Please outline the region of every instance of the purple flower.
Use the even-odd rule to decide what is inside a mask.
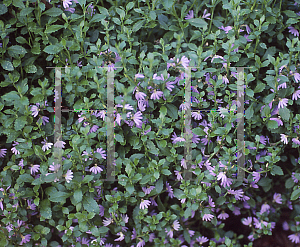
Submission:
[[[298,136],[297,138],[293,138],[292,140],[295,144],[300,145],[300,140],[299,142]]]
[[[146,188],[148,187],[142,187],[143,192],[144,190],[145,195],[152,193],[150,192],[156,187],[154,186],[149,186],[151,187]]]
[[[142,199],[140,205],[139,209],[140,208],[141,209],[148,208],[148,206],[152,203],[148,200],[146,200]]]
[[[11,148],[11,151],[16,155],[21,153],[16,149],[16,147],[15,146],[19,144],[18,142],[14,141],[14,144],[11,144],[15,147]]]
[[[300,238],[298,233],[294,234],[292,234],[288,236],[289,240],[290,240],[294,243],[296,243],[296,244],[300,242]]]
[[[300,74],[298,73],[294,73],[294,78],[297,83],[300,81]]]
[[[20,245],[23,245],[23,243],[26,243],[30,241],[31,237],[31,236],[32,235],[28,234],[25,236],[24,237],[21,233],[22,242],[21,240]]]
[[[208,18],[211,14],[210,13],[206,14],[207,13],[207,9],[205,9],[203,14],[202,18],[209,19],[210,21],[210,18]]]
[[[43,144],[44,144],[42,148],[42,149],[44,152],[49,149],[50,149],[53,144],[54,143],[48,143],[45,138],[44,141],[40,142]]]
[[[221,29],[225,31],[225,33],[229,33],[227,32],[233,28],[231,26],[227,26],[227,27],[222,26],[218,28]]]
[[[198,244],[202,244],[209,241],[210,240],[206,237],[203,236],[196,238],[196,242],[197,241],[200,243]]]
[[[297,100],[297,98],[300,98],[300,90],[298,90],[294,92],[292,96],[292,100]]]
[[[36,206],[33,202],[32,204],[32,200],[27,200],[28,205],[28,209],[35,210],[36,208]]]
[[[188,58],[185,56],[184,55],[181,59],[180,64],[182,64],[182,65],[185,69],[189,66],[189,62],[190,62]]]
[[[223,212],[217,216],[217,218],[221,219],[225,219],[224,220],[228,218],[229,216],[227,213]]]
[[[89,171],[95,173],[93,174],[101,173],[102,170],[103,172],[103,169],[102,168],[97,166],[97,164],[94,165],[94,166],[89,169]]]
[[[193,10],[190,10],[188,14],[186,15],[185,19],[190,19],[194,18],[194,14]]]
[[[152,94],[151,93],[150,99],[158,99],[156,100],[160,99],[161,96],[163,96],[163,92],[161,91],[157,91],[155,88]]]
[[[281,195],[280,193],[274,193],[273,198],[276,203],[281,204],[282,204],[282,200]]]
[[[169,197],[172,198],[174,197],[173,190],[171,186],[170,186],[168,182],[166,182],[166,186],[168,194]]]
[[[192,112],[191,116],[194,117],[195,120],[201,120],[202,118],[202,113],[201,115],[200,111],[196,111],[198,112]]]
[[[177,177],[177,180],[182,180],[183,178],[181,174],[183,173],[178,171],[176,169],[174,172]]]
[[[176,83],[172,81],[168,81],[167,83],[166,81],[166,88],[170,91],[172,91],[172,88],[174,88],[174,85],[172,85]]]
[[[203,218],[201,219],[207,221],[211,221],[211,220],[214,216],[211,214],[204,214]]]
[[[283,230],[288,231],[289,230],[289,226],[287,222],[288,221],[284,221],[282,224],[282,226]]]
[[[73,175],[72,176],[73,172],[70,170],[68,170],[66,174],[64,176],[66,180],[67,183],[70,183],[71,179],[72,181]]]
[[[137,247],[143,247],[145,245],[145,241],[143,239],[139,239],[139,244],[138,242]],[[150,237],[149,240],[150,242]]]
[[[266,203],[264,203],[261,207],[260,214],[262,214],[266,212],[269,213],[270,206]]]
[[[30,109],[32,112],[32,114],[35,118],[38,114],[40,109],[35,105],[31,106],[31,109]]]
[[[54,147],[59,148],[64,148],[65,146],[63,145],[67,144],[63,141],[57,141],[54,145]]]
[[[71,5],[72,5],[72,0],[63,0],[63,6],[65,9],[70,7],[68,6]]]
[[[141,116],[143,115],[141,111],[139,111],[135,113],[132,119],[133,119],[133,120],[137,126],[141,126],[143,122],[140,120],[144,117]]]
[[[246,31],[249,35],[251,31],[251,30],[249,26],[248,25],[244,25],[246,26]]]
[[[145,93],[137,91],[135,95],[136,99],[139,100],[144,100],[144,99],[147,95]]]
[[[179,221],[177,220],[175,220],[172,225],[172,227],[173,227],[175,231],[178,231],[180,227]]]
[[[278,109],[286,107],[288,102],[288,99],[284,98],[285,99],[281,99],[279,100]]]
[[[263,136],[260,136],[260,143],[263,143],[261,144],[266,145],[267,138]]]
[[[96,132],[98,130],[99,126],[95,125],[93,125],[89,132],[89,133]]]
[[[217,180],[221,180],[221,186],[226,187],[230,186],[232,183],[232,179],[226,177],[225,173],[224,172],[220,172],[217,177]]]
[[[106,216],[104,221],[103,219],[103,225],[106,226],[110,225],[113,221],[113,219],[111,218],[107,218]]]
[[[35,175],[35,173],[39,171],[39,169],[40,165],[32,165],[31,163],[31,169],[30,167],[31,175],[33,175],[31,174]]]
[[[52,165],[50,165],[49,170],[54,172],[54,173],[58,172],[59,168],[60,168],[60,164],[58,164],[54,165],[54,161]]]
[[[280,134],[281,138],[281,140],[284,144],[288,144],[287,136],[284,134]]]
[[[253,217],[248,217],[243,219],[242,218],[242,223],[245,225],[250,225],[251,228],[252,218]]]
[[[0,157],[2,158],[6,155],[7,149],[0,149]]]
[[[288,26],[289,32],[295,36],[299,36],[299,31],[293,27],[291,25],[289,28]]]
[[[121,236],[113,241],[122,241],[125,237],[123,233],[121,232],[117,233],[118,236]]]
[[[166,232],[168,237],[173,238],[173,229],[170,229],[170,231],[167,230],[167,228],[165,228],[165,232]]]

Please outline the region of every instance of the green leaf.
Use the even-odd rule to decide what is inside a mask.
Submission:
[[[161,177],[156,183],[155,188],[158,194],[162,191],[163,187],[163,178]]]
[[[289,17],[297,17],[296,13],[294,11],[290,10],[286,10],[282,12],[284,13]]]
[[[26,8],[21,10],[20,15],[21,16],[25,16],[23,17],[30,15],[30,13],[32,13],[34,9],[33,7],[26,7]]]
[[[105,19],[105,15],[101,14],[94,14],[91,20],[90,19],[90,23],[95,22],[101,22],[101,20]]]
[[[55,17],[59,16],[64,12],[59,8],[53,7],[51,8],[46,11],[42,13],[42,15],[45,14],[51,17]]]
[[[173,121],[177,119],[178,117],[178,111],[177,107],[172,104],[166,104],[167,109],[167,113],[173,120]]]
[[[292,178],[288,178],[285,182],[285,186],[288,190],[289,189],[293,187],[295,183]]]
[[[260,82],[259,81],[254,90],[254,93],[258,93],[262,92],[265,88],[265,84]]]
[[[60,43],[55,45],[50,45],[46,47],[45,47],[43,51],[47,53],[48,54],[53,54],[51,55],[59,53],[63,48],[63,47]]]
[[[37,70],[36,66],[32,64],[32,65],[25,66],[25,68],[24,68],[26,73],[36,73],[37,71]]]
[[[57,31],[64,27],[63,25],[50,25],[52,26],[48,26],[44,32],[45,33],[52,33]]]
[[[116,12],[120,15],[121,19],[124,19],[125,15],[125,11],[123,9],[117,8],[116,7]]]
[[[208,24],[201,18],[194,18],[190,19],[185,20],[190,23],[192,25],[198,28],[202,28],[206,29]]]
[[[13,0],[12,4],[16,7],[23,9],[25,8],[25,6],[21,0]]]
[[[41,216],[45,218],[46,219],[51,219],[52,217],[51,204],[49,200],[50,199],[44,199],[40,204],[40,212]]]
[[[86,5],[86,0],[78,0],[78,4],[79,3],[81,7]]]
[[[22,130],[27,123],[27,118],[26,116],[22,116],[17,119],[16,120],[14,126],[15,130]]]
[[[18,184],[26,182],[30,183],[35,180],[34,179],[30,174],[25,173],[25,174],[20,175],[16,181]]]
[[[77,204],[82,201],[83,196],[82,191],[81,189],[76,189],[73,196],[76,203]]]
[[[157,16],[155,11],[150,11],[150,18],[153,20],[155,20]]]
[[[165,212],[166,211],[165,207],[161,201],[160,196],[159,194],[157,197],[158,210],[159,209],[161,211]]]
[[[83,203],[83,205],[84,209],[88,211],[88,212],[92,212],[96,214],[99,214],[100,212],[99,206],[98,205],[94,198],[90,195],[88,196],[84,196]]]
[[[153,176],[152,172],[151,174],[146,174],[148,175],[143,176],[140,182],[140,184],[144,184],[148,183]]]
[[[135,3],[133,2],[129,2],[126,6],[126,10],[129,11],[130,10],[134,7]]]
[[[134,191],[135,189],[133,184],[128,184],[126,187],[126,189],[129,193],[131,195]]]
[[[251,106],[245,111],[245,115],[247,119],[251,119],[253,116],[254,112],[253,108],[253,104],[251,104]]]
[[[86,183],[91,182],[89,181],[93,180],[94,176],[92,175],[86,175],[82,181],[81,183],[83,184]]]
[[[10,71],[13,71],[14,69],[14,68],[11,62],[6,60],[2,60],[1,63],[1,67],[2,65],[3,69]]]
[[[268,128],[273,129],[275,129],[279,127],[277,122],[274,120],[269,120],[267,123]]]
[[[140,31],[140,29],[143,25],[145,21],[146,20],[141,20],[137,22],[133,25],[132,33],[133,32],[137,32],[139,29]]]
[[[286,108],[280,108],[279,110],[279,114],[282,118],[283,119],[286,121],[288,121],[290,117],[290,111],[289,109],[285,107]]]
[[[299,198],[300,194],[300,189],[296,189],[298,190],[294,190],[291,195],[291,201],[297,200]]]
[[[120,143],[124,143],[124,139],[122,135],[118,134],[115,134],[115,140]]]
[[[2,15],[6,13],[7,13],[8,10],[6,5],[2,4],[0,4],[0,15]]]
[[[198,127],[199,128],[192,129],[192,132],[197,135],[200,136],[205,136],[206,134],[202,128]]]
[[[65,203],[67,198],[71,196],[71,193],[61,192],[63,191],[58,191],[54,193],[50,193],[50,195],[49,199],[51,202],[55,202],[60,203],[58,202],[62,203]]]
[[[20,98],[20,97],[16,91],[12,91],[8,93],[3,96],[2,97],[3,100],[8,101],[12,101],[19,100]]]
[[[27,53],[26,49],[21,46],[17,45],[14,45],[10,47],[9,46],[8,51],[9,55],[15,57],[19,57],[19,55],[25,55]]]
[[[109,228],[104,226],[103,226],[99,228],[99,232],[103,234],[108,232],[109,230]]]
[[[271,101],[272,103],[272,101],[274,98],[276,93],[271,93],[273,94],[269,94],[269,95],[265,97],[264,102],[264,103],[269,104]]]
[[[163,3],[163,5],[165,8],[167,10],[171,8],[174,2],[174,0],[164,0]]]
[[[284,175],[282,168],[276,165],[273,165],[271,173],[273,175]]]

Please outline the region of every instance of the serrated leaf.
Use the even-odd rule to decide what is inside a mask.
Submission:
[[[133,27],[132,32],[136,32],[141,29],[141,28],[143,25],[145,21],[146,20],[141,20],[137,22],[133,25]]]
[[[290,111],[289,109],[285,107],[286,108],[280,108],[279,110],[279,114],[283,120],[284,119],[286,121],[288,121],[290,117]]]
[[[271,173],[273,175],[284,175],[283,172],[282,168],[276,165],[273,165]]]
[[[295,183],[292,178],[288,178],[285,182],[285,186],[288,190],[289,189],[293,187]]]
[[[163,187],[163,178],[161,177],[156,183],[155,188],[158,194],[162,191]]]
[[[96,214],[99,214],[100,213],[100,209],[95,199],[91,196],[84,196],[83,203],[83,205],[84,209],[88,211],[88,212],[92,212]]]
[[[150,11],[150,18],[153,20],[155,20],[157,15],[156,16],[156,12],[154,11]]]
[[[178,117],[178,111],[177,107],[172,104],[166,104],[167,109],[167,113],[173,120],[173,121],[177,119]]]
[[[3,69],[10,71],[13,71],[14,69],[14,67],[11,62],[6,60],[2,60],[1,63],[1,67],[2,65]]]
[[[123,143],[124,141],[124,140],[123,136],[119,134],[115,134],[115,140],[119,142],[119,143]]]
[[[71,193],[61,192],[63,191],[58,191],[54,193],[50,193],[49,201],[50,200],[52,202],[56,202],[65,203],[67,198],[71,196]]]
[[[208,24],[207,23],[206,21],[201,18],[194,18],[190,19],[185,20],[190,23],[192,25],[198,28],[204,28],[206,29]]]
[[[273,129],[279,128],[278,127],[278,123],[274,120],[269,120],[267,124],[268,128]]]
[[[80,189],[76,189],[73,196],[76,203],[77,203],[81,202],[83,197],[82,190]]]
[[[41,201],[39,209],[40,209],[40,212],[41,216],[45,218],[46,219],[51,219],[52,217],[51,204],[49,200],[50,199],[43,199],[45,200]]]
[[[45,14],[51,17],[55,17],[59,16],[64,12],[59,8],[53,7],[51,8],[41,14]]]
[[[27,7],[23,9],[20,11],[20,16],[24,16],[24,17],[29,15],[29,14],[33,12],[34,8],[32,7]]]
[[[297,17],[296,13],[294,11],[290,10],[286,10],[282,12],[284,13],[289,17]]]
[[[300,189],[296,189],[298,190],[294,190],[291,195],[291,201],[296,200],[300,197]]]
[[[57,31],[64,27],[63,25],[52,25],[48,27],[47,27],[45,31],[43,32],[46,33],[52,33]]]
[[[126,190],[129,192],[130,196],[134,191],[135,190],[134,185],[130,184],[126,186]]]
[[[25,66],[25,68],[24,68],[26,73],[36,73],[37,71],[37,70],[36,66],[32,64],[32,65]]]
[[[2,15],[6,13],[7,13],[8,10],[6,5],[2,4],[0,4],[0,15]]]
[[[27,53],[26,49],[21,46],[17,45],[13,45],[15,46],[12,46],[8,48],[8,52],[11,56],[15,57],[19,57],[19,55],[25,55]]]
[[[104,226],[103,226],[99,228],[99,232],[103,234],[108,232],[109,230],[109,228]]]
[[[51,55],[59,53],[63,48],[61,44],[57,44],[55,45],[50,45],[46,47],[45,47],[43,51],[47,53],[48,54],[53,54]]]
[[[16,7],[23,9],[25,8],[25,7],[24,3],[20,0],[13,0],[12,4]]]
[[[140,184],[144,184],[148,183],[153,176],[153,174],[148,174],[144,176],[143,176],[140,182]]]
[[[253,104],[251,104],[249,108],[245,111],[245,115],[247,119],[251,119],[253,116],[254,112],[253,108]]]
[[[258,93],[262,92],[265,88],[266,85],[264,83],[258,82],[258,83],[255,88],[254,91],[254,93]]]
[[[26,116],[22,116],[17,119],[16,120],[14,126],[15,130],[22,130],[27,123],[27,118]]]

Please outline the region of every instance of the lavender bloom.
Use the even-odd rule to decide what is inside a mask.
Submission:
[[[125,237],[123,233],[121,232],[117,233],[118,236],[121,236],[113,241],[122,241]]]
[[[53,144],[54,143],[48,143],[45,138],[44,141],[40,142],[43,144],[44,144],[42,148],[42,149],[44,152],[49,149],[50,149]]]
[[[155,88],[152,94],[151,93],[150,99],[155,99],[159,100],[162,95],[163,97],[163,92],[161,91],[157,91]]]
[[[133,120],[137,126],[141,126],[142,125],[142,121],[140,120],[144,117],[142,117],[143,114],[139,111],[135,113],[132,119],[133,119]]]
[[[32,176],[32,174],[35,175],[35,173],[39,171],[39,169],[40,165],[32,165],[31,163],[31,166],[30,171]]]
[[[175,220],[172,225],[172,227],[173,227],[175,231],[178,231],[180,227],[179,221],[177,220]]]
[[[20,245],[24,245],[22,244],[29,242],[31,238],[31,236],[32,235],[28,234],[25,236],[24,237],[21,233],[22,242],[21,240]]]
[[[6,155],[7,149],[0,149],[0,157],[2,158]]]
[[[143,192],[144,190],[145,195],[152,193],[150,192],[156,187],[154,186],[149,186],[151,187],[146,188],[148,187],[142,187]]]
[[[141,209],[148,208],[148,206],[152,203],[148,200],[146,200],[142,199],[140,205],[139,209],[140,208]]]
[[[196,111],[198,112],[192,112],[191,116],[194,117],[195,120],[201,120],[202,118],[202,113],[201,115],[200,111]]]
[[[63,6],[65,9],[70,7],[68,6],[71,5],[72,5],[72,0],[63,0]]]
[[[194,18],[194,14],[193,10],[190,10],[188,14],[186,15],[185,19],[190,19]]]
[[[226,187],[230,186],[232,183],[232,179],[226,177],[225,173],[224,172],[220,172],[217,177],[217,180],[221,180],[221,186]]]
[[[284,134],[280,134],[281,138],[281,140],[284,144],[288,144],[287,136]]]
[[[188,58],[185,56],[184,55],[181,59],[180,64],[182,64],[182,65],[185,69],[189,66],[189,62],[190,62]]]
[[[294,35],[294,36],[298,36],[299,38],[299,31],[293,27],[291,26],[289,27],[288,28],[290,33]]]
[[[54,145],[54,147],[59,148],[64,148],[65,146],[63,145],[67,144],[63,141],[57,141]]]
[[[289,230],[289,226],[287,222],[285,220],[282,224],[282,226],[283,230],[288,231]]]
[[[300,140],[299,142],[298,136],[297,138],[293,138],[292,140],[295,144],[300,145]]]
[[[270,206],[266,203],[261,206],[260,214],[263,214],[265,212],[269,213]]]
[[[203,218],[201,219],[207,221],[211,221],[211,220],[214,216],[211,214],[204,214]]]
[[[183,178],[181,174],[183,173],[178,171],[176,169],[174,172],[177,177],[177,180],[182,180]]]
[[[54,165],[54,161],[52,165],[50,165],[49,170],[55,172],[53,173],[57,173],[60,167],[60,164],[58,164]]]
[[[251,31],[251,30],[249,26],[248,25],[244,25],[246,26],[246,31],[249,35]]]
[[[169,197],[172,198],[174,197],[173,190],[171,186],[170,186],[168,182],[166,182],[166,186],[168,194]]]
[[[165,232],[166,232],[168,237],[173,238],[173,229],[169,229],[171,230],[169,232],[165,227]]]
[[[274,201],[279,204],[282,204],[282,200],[281,195],[280,193],[274,193],[273,198]]]
[[[207,9],[205,9],[203,14],[202,18],[209,19],[210,20],[209,16],[212,15],[210,13],[206,14],[207,13]]]
[[[103,225],[106,226],[110,225],[113,221],[113,219],[111,218],[106,218],[106,216],[104,221],[103,219]]]
[[[49,118],[45,116],[41,116],[43,117],[38,119],[42,119],[42,124],[45,125],[46,125],[46,122],[49,122]]]
[[[210,240],[206,237],[203,236],[196,238],[196,242],[197,241],[200,243],[198,244],[202,244],[209,241]]]
[[[35,117],[39,114],[37,113],[41,110],[35,105],[31,106],[31,109],[30,110],[32,111],[32,115]]]
[[[94,166],[89,169],[89,171],[95,173],[93,174],[101,173],[102,170],[103,172],[103,169],[102,168],[97,166],[97,164],[94,165]]]
[[[292,234],[288,236],[289,240],[290,240],[294,243],[296,243],[296,244],[300,242],[300,240],[299,233],[295,233],[297,234]]]
[[[28,205],[28,209],[35,210],[36,208],[36,206],[33,202],[32,204],[32,200],[27,200]]]
[[[73,172],[70,170],[68,170],[66,174],[64,176],[66,180],[67,183],[70,183],[71,179],[72,181],[73,175],[72,176]]]
[[[138,242],[137,247],[143,247],[145,245],[145,241],[143,239],[139,239],[139,244]],[[149,240],[150,242],[150,237]],[[151,242],[152,242],[152,241],[151,240]]]
[[[138,107],[141,112],[145,111],[146,109],[146,103],[145,105],[144,100],[139,100],[138,103]]]
[[[263,143],[261,144],[266,145],[267,138],[263,136],[260,136],[260,143]]]
[[[297,83],[300,81],[300,74],[298,73],[294,73],[294,78]]]
[[[139,100],[144,100],[144,99],[147,95],[145,93],[137,91],[135,95],[136,99]]]
[[[300,98],[300,90],[298,90],[294,92],[292,96],[292,100],[297,100],[297,98]]]
[[[231,31],[232,27],[231,26],[227,26],[227,27],[222,26],[218,28],[224,30],[226,34],[229,32],[230,29]]]
[[[242,221],[243,224],[245,225],[249,225],[251,228],[252,218],[253,217],[246,217],[248,218],[244,218]]]
[[[167,83],[166,81],[166,87],[169,91],[173,91],[172,90],[174,87],[173,83],[174,84],[176,83],[172,81],[168,81]]]
[[[278,109],[286,107],[288,102],[288,99],[284,98],[285,99],[281,99],[279,100]]]
[[[19,144],[18,142],[14,141],[14,144],[11,144],[15,147],[11,148],[11,151],[16,155],[21,153],[16,149],[16,147],[15,146]]]
[[[228,218],[229,216],[227,213],[223,212],[217,216],[217,218],[221,219],[225,219],[224,220]]]
[[[93,125],[89,132],[89,133],[96,132],[98,130],[99,126],[95,125]]]

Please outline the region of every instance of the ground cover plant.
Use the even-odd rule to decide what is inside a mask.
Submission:
[[[299,120],[300,89],[299,39],[300,1],[227,0],[183,1],[178,0],[134,1],[45,0],[39,1],[4,0],[0,5],[1,98],[0,105],[0,246],[253,246],[266,235],[273,236],[278,229],[286,233],[288,246],[300,243],[300,195]],[[107,76],[114,71],[114,136],[115,158],[114,165],[116,181],[105,181],[108,169],[107,134]],[[237,121],[238,93],[244,97],[244,132],[245,152],[244,177],[241,181],[237,179]],[[184,179],[184,171],[187,170],[185,124],[187,109],[191,110],[192,180]],[[55,101],[60,93],[63,108],[71,111],[62,113],[62,142],[54,141]],[[191,107],[186,101],[187,70],[191,71]],[[238,92],[237,83],[239,76],[236,67],[246,67],[243,72],[244,92]],[[55,148],[63,148],[63,162],[55,165],[53,154]],[[55,91],[56,67],[61,67],[61,92]]]

